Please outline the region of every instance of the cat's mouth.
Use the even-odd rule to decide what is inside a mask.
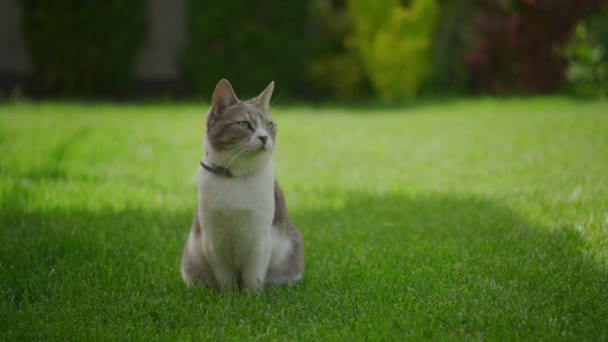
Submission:
[[[265,153],[270,152],[270,150],[267,146],[263,145],[262,145],[258,147],[257,146],[255,147],[249,148],[247,154],[249,154],[253,156]]]
[[[246,147],[246,151],[248,151],[244,153],[256,154],[270,152],[272,151],[272,146],[267,143],[263,144],[250,144],[250,145]]]
[[[273,146],[271,145],[266,144],[264,145],[260,148],[261,153],[262,152],[266,152],[271,153],[273,152]]]
[[[264,144],[259,145],[259,147],[255,149],[255,152],[262,152],[260,153],[266,152],[270,152],[272,150],[268,143],[264,143]]]

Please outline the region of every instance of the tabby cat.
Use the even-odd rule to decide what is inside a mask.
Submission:
[[[184,281],[189,285],[215,286],[221,289],[238,287],[258,291],[265,287],[295,283],[301,279],[304,269],[303,246],[301,234],[289,219],[284,195],[275,178],[272,156],[276,142],[277,126],[269,111],[269,103],[274,87],[274,81],[258,96],[246,101],[238,100],[228,80],[222,79],[217,85],[212,97],[212,104],[206,118],[206,136],[204,142],[205,156],[200,162],[198,173],[198,203],[191,230],[183,252],[181,271]]]

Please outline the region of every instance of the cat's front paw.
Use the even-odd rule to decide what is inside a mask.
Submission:
[[[243,275],[242,284],[243,288],[248,291],[251,292],[260,292],[263,290],[264,286],[263,277],[258,275]]]

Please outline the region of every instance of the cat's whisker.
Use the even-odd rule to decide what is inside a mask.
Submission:
[[[237,160],[237,158],[241,156],[244,153],[248,151],[248,149],[247,148],[243,148],[242,150],[231,159],[225,167],[225,168],[229,169],[233,162]]]
[[[232,161],[235,157],[239,156],[243,151],[244,153],[242,146],[238,146],[240,147],[233,150],[229,153],[223,154],[220,159],[219,157],[218,164],[220,165],[224,165],[228,161]],[[227,169],[227,166],[223,166],[226,167]],[[227,163],[230,164],[230,162]]]
[[[258,145],[259,144],[253,141],[250,141],[246,143],[241,145],[242,149],[237,152],[230,160],[227,165],[223,167],[228,168],[233,164],[232,163],[237,160],[240,156],[246,152],[254,151]]]
[[[225,161],[231,158],[237,153],[238,153],[238,149],[242,147],[242,144],[233,144],[235,145],[230,145],[222,154],[217,162],[217,163],[221,165]]]
[[[237,155],[241,155],[242,153],[250,151],[254,151],[258,148],[258,143],[254,141],[250,141],[243,144],[238,145],[231,149],[225,150],[222,156],[218,162],[221,164],[227,160],[230,160],[230,165]]]

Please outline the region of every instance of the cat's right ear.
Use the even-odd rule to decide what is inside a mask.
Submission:
[[[225,79],[221,79],[216,86],[212,98],[212,108],[217,112],[221,112],[226,108],[230,106],[239,102],[239,100],[236,95],[230,83]]]

